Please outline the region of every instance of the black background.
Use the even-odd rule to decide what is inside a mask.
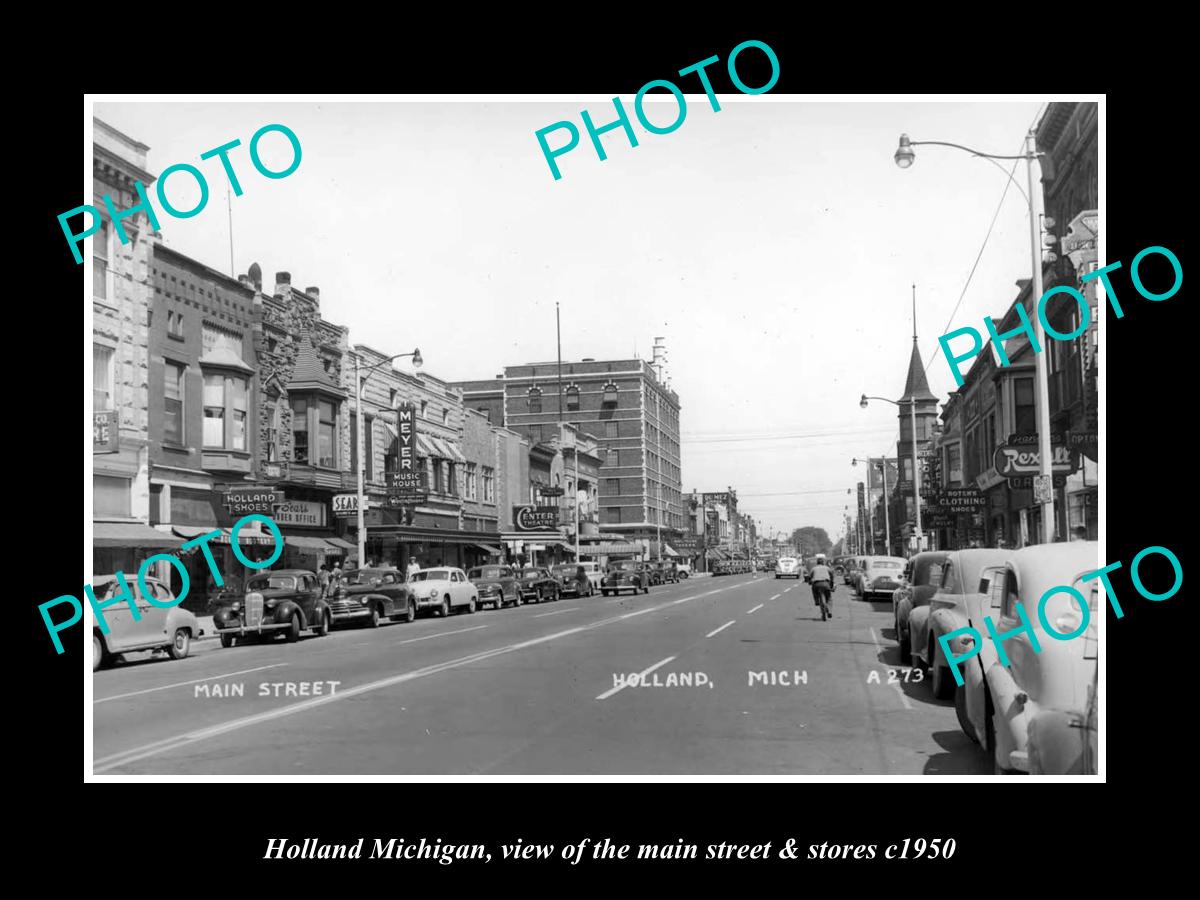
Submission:
[[[768,42],[780,59],[781,78],[771,92],[1001,92],[1108,90],[1105,182],[1107,259],[1127,263],[1113,280],[1127,315],[1107,318],[1106,478],[1100,495],[1107,504],[1106,560],[1126,563],[1112,580],[1127,615],[1107,617],[1106,786],[1033,784],[1028,778],[952,784],[925,778],[915,783],[423,784],[297,784],[141,783],[84,785],[82,660],[77,641],[56,657],[36,607],[47,598],[79,591],[82,544],[74,530],[81,444],[74,405],[83,391],[66,362],[78,351],[79,269],[66,248],[55,215],[81,203],[80,127],[87,110],[79,87],[44,83],[28,100],[26,161],[37,156],[17,220],[35,230],[16,236],[43,264],[13,263],[31,276],[26,287],[34,358],[14,411],[36,437],[19,479],[48,493],[23,500],[20,483],[11,499],[10,567],[25,577],[9,580],[23,661],[11,671],[9,743],[24,748],[22,769],[8,773],[34,794],[18,812],[37,847],[61,860],[67,834],[84,837],[79,877],[132,890],[151,889],[183,862],[189,880],[216,887],[242,869],[270,878],[270,885],[338,886],[383,872],[392,890],[451,885],[464,877],[533,887],[549,869],[621,885],[691,876],[706,886],[793,890],[851,873],[896,894],[972,891],[996,880],[1019,892],[1033,871],[1054,872],[1066,889],[1093,891],[1096,856],[1109,840],[1119,843],[1111,862],[1153,837],[1151,866],[1169,853],[1170,827],[1149,818],[1142,834],[1122,799],[1098,792],[1132,785],[1149,805],[1173,795],[1193,753],[1182,733],[1192,730],[1191,632],[1184,617],[1187,589],[1161,604],[1138,598],[1128,580],[1128,562],[1146,545],[1170,546],[1190,572],[1183,516],[1191,506],[1193,380],[1183,373],[1192,343],[1184,318],[1187,287],[1167,302],[1151,303],[1134,294],[1127,262],[1146,245],[1168,246],[1188,269],[1182,222],[1192,203],[1186,110],[1169,92],[1171,56],[1127,32],[1094,38],[1081,11],[1048,11],[1033,36],[1006,23],[1026,14],[1012,6],[987,24],[948,19],[877,23],[881,35],[866,37],[860,26],[813,20],[765,28],[718,23],[704,33],[658,35],[609,8],[598,8],[577,24],[548,8],[532,31],[511,21],[468,23],[478,39],[409,22],[233,23],[230,33],[194,35],[204,52],[143,56],[122,40],[126,61],[87,69],[87,91],[599,93],[628,100],[642,84],[715,54],[723,61],[709,69],[717,93],[733,92],[723,68],[730,48],[750,37]],[[958,851],[950,862],[607,863],[569,868],[559,864],[263,863],[267,838],[348,840],[396,837],[462,842],[576,843],[582,837],[625,843],[801,843],[889,844],[910,837],[955,837]],[[760,54],[751,50],[738,59],[746,84],[765,83],[768,72]],[[154,16],[138,32],[172,27]],[[1161,588],[1149,563],[1142,578]],[[713,18],[680,7],[683,18]]]

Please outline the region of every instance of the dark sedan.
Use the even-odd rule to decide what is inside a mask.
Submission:
[[[900,647],[900,659],[903,664],[911,664],[912,660],[909,638],[909,620],[913,609],[928,605],[931,598],[937,591],[941,581],[943,567],[949,555],[949,551],[926,551],[918,554],[907,562],[902,586],[892,594],[895,634]]]
[[[521,600],[525,602],[542,602],[546,600],[558,600],[561,592],[560,583],[548,569],[540,567],[526,567],[521,570],[519,576],[519,584]]]
[[[364,624],[375,629],[383,619],[412,622],[416,618],[417,605],[409,587],[405,583],[405,575],[397,569],[389,567],[379,567],[346,571],[328,603],[334,626],[349,623]]]
[[[660,561],[652,564],[653,569],[658,575],[658,584],[673,583],[678,583],[679,579],[678,570],[673,562],[665,561]]]
[[[554,568],[553,573],[559,580],[561,584],[561,590],[564,595],[570,595],[580,597],[590,597],[594,592],[594,588],[583,566],[573,563],[559,565]]]
[[[644,565],[635,561],[621,561],[610,565],[601,583],[601,591],[604,596],[618,594],[624,590],[629,590],[635,594],[639,592],[648,593],[650,585],[649,574],[645,569]]]
[[[315,574],[307,570],[286,569],[262,573],[248,578],[245,596],[239,599],[223,596],[220,605],[213,614],[214,625],[224,647],[231,647],[238,638],[253,634],[263,640],[269,640],[282,630],[290,643],[296,641],[303,630],[312,630],[318,637],[327,635],[333,618],[328,603],[322,598]]]
[[[490,605],[493,609],[500,609],[509,604],[519,605],[522,598],[521,587],[517,576],[512,567],[505,565],[488,565],[471,569],[467,575],[469,581],[475,585],[478,591],[479,603],[482,606]]]

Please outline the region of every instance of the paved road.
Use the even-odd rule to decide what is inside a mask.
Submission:
[[[94,673],[94,761],[96,774],[274,775],[403,774],[616,774],[989,774],[986,756],[959,729],[952,702],[934,701],[928,684],[899,663],[889,605],[854,600],[845,586],[835,593],[833,620],[823,623],[806,584],[765,575],[695,579],[632,597],[576,599],[365,629],[337,631],[325,638],[223,649],[214,641],[196,642],[192,656],[179,662],[144,659]]]

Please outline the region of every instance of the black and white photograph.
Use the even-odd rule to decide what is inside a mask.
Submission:
[[[39,597],[47,646],[85,645],[88,780],[544,778],[987,780],[1034,776],[1098,782],[1105,721],[1102,621],[1113,604],[1103,548],[1104,349],[1100,321],[1112,309],[1178,302],[1181,248],[1153,245],[1117,269],[1103,253],[1104,96],[794,94],[774,92],[770,48],[750,41],[734,65],[646,74],[647,90],[610,95],[89,96],[85,150],[91,190],[61,216],[61,251],[86,281],[91,311],[89,575],[75,597]],[[1147,531],[1145,557],[1122,559],[1143,598],[1168,599],[1177,558]]]

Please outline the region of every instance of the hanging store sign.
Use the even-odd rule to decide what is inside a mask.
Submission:
[[[119,452],[119,421],[117,412],[113,410],[95,411],[93,417],[93,453],[114,453]]]
[[[999,475],[1010,479],[1040,474],[1040,453],[1037,447],[1022,443],[1017,445],[1007,444],[996,448],[993,460],[994,467]],[[1075,473],[1079,467],[1079,454],[1061,442],[1052,446],[1052,472],[1056,475],[1066,475]]]
[[[558,507],[544,507],[528,505],[513,506],[513,518],[515,530],[521,532],[536,532],[558,528]]]
[[[275,506],[272,517],[279,525],[306,526],[326,526],[326,504],[318,502],[290,500]]]
[[[271,515],[275,506],[285,503],[284,491],[262,486],[240,486],[228,488],[222,495],[222,502],[232,515],[266,514]]]
[[[332,506],[334,515],[339,518],[356,516],[358,509],[358,494],[343,494],[332,497]]]
[[[947,513],[969,513],[986,507],[986,499],[980,490],[967,487],[959,488],[945,488],[939,494],[939,503]]]

